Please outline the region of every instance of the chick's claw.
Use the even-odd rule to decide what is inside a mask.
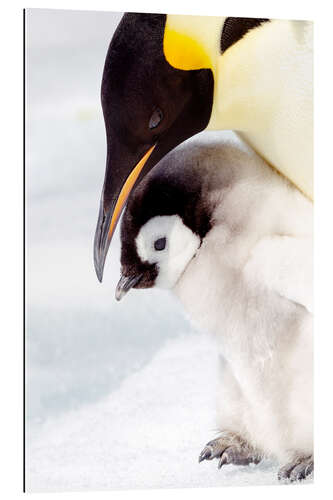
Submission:
[[[308,476],[313,472],[314,466],[313,455],[308,457],[303,457],[297,458],[293,461],[280,468],[278,475],[278,479],[291,482],[300,481],[304,479]]]
[[[224,433],[221,437],[209,442],[202,451],[199,456],[199,463],[205,460],[211,460],[215,458],[219,459],[218,464],[219,469],[224,465],[228,464],[241,465],[247,465],[254,462],[256,464],[260,462],[261,458],[249,444],[238,436],[232,433]]]
[[[220,438],[217,438],[207,443],[203,450],[202,451],[199,456],[199,463],[204,460],[212,460],[212,459],[220,457],[226,447],[225,444],[224,440]]]

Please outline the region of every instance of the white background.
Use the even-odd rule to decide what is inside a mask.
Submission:
[[[2,192],[1,201],[2,229],[2,280],[4,287],[2,302],[2,352],[4,359],[1,363],[1,377],[3,397],[1,431],[2,454],[5,450],[2,466],[2,486],[8,494],[16,491],[18,496],[21,488],[22,432],[22,310],[22,238],[20,230],[22,223],[22,172],[20,168],[22,160],[22,139],[20,123],[22,110],[22,39],[20,10],[23,6],[18,3],[17,8],[3,9],[2,45],[2,83],[7,85],[1,90],[3,127],[2,132],[2,151],[5,155],[2,160]],[[207,9],[208,2],[201,6],[187,5],[183,2],[168,2],[167,6],[160,4],[158,10],[153,2],[122,2],[121,9],[134,11],[161,12],[189,13],[262,17],[301,18],[316,19],[316,69],[320,76],[320,86],[316,92],[316,116],[327,117],[322,125],[317,118],[316,127],[316,218],[317,224],[316,247],[316,331],[321,340],[317,341],[316,411],[316,444],[318,448],[316,456],[316,481],[314,486],[303,488],[284,488],[283,494],[304,497],[320,493],[319,488],[328,488],[330,483],[330,462],[329,445],[332,441],[330,430],[332,418],[329,407],[331,388],[331,340],[332,324],[330,314],[332,268],[330,264],[332,252],[331,215],[332,160],[330,155],[331,95],[332,84],[330,63],[331,55],[329,50],[332,45],[329,15],[325,10],[324,2],[307,10],[303,2],[286,3],[285,7],[254,1],[250,3],[232,2],[232,6],[222,6],[219,2]],[[82,2],[45,2],[41,5],[33,3],[28,7],[120,10],[119,6],[111,2]],[[228,495],[235,497],[242,494],[248,496],[281,495],[281,489],[269,488],[244,490],[228,489]],[[113,493],[116,497],[124,495],[130,498],[134,495],[157,495],[153,492],[137,492]],[[180,493],[183,498],[187,495],[196,498],[206,493],[195,490],[191,492],[182,489]],[[159,491],[158,496],[164,499],[175,492]],[[210,496],[220,495],[225,492],[209,490]],[[8,131],[12,134],[9,140]]]

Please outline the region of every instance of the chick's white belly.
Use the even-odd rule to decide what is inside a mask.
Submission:
[[[255,284],[246,281],[242,272],[222,265],[220,260],[214,262],[213,254],[203,248],[190,264],[176,286],[175,291],[182,302],[191,321],[202,330],[210,332],[216,339],[221,362],[217,403],[217,423],[220,430],[228,429],[238,433],[266,454],[275,456],[281,460],[287,460],[289,454],[294,452],[312,454],[312,317],[303,307]]]

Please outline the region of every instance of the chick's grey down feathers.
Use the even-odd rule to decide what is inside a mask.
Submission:
[[[285,465],[278,476],[282,479],[302,479],[313,470],[312,413],[312,203],[254,153],[237,143],[221,142],[220,137],[216,142],[204,139],[188,142],[167,155],[145,178],[132,194],[123,217],[121,231],[121,263],[123,276],[143,275],[134,288],[158,286],[171,288],[181,301],[188,316],[196,327],[214,336],[219,356],[219,384],[217,396],[217,424],[222,436],[235,436],[235,444],[223,458],[225,440],[219,441],[222,448],[216,456],[222,466],[227,463],[257,462],[261,456],[273,456]],[[154,251],[154,240],[166,236],[166,249]],[[202,460],[209,458],[210,442],[200,455]]]

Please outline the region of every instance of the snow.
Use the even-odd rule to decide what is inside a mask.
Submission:
[[[218,472],[216,462],[198,463],[198,456],[204,444],[215,436],[215,375],[216,355],[208,337],[193,332],[180,306],[169,293],[160,291],[131,291],[120,304],[114,300],[114,291],[119,275],[119,236],[117,231],[111,245],[103,285],[98,284],[93,267],[92,247],[105,165],[105,131],[99,99],[100,83],[107,46],[121,14],[98,12],[39,10],[27,10],[27,62],[26,225],[27,231],[26,268],[26,486],[28,491],[52,491],[123,488],[216,486],[276,483],[276,464],[267,461],[255,467],[226,467]]]
[[[214,417],[214,405],[216,354],[207,337],[197,334],[192,334],[168,341],[165,345],[145,367],[127,378],[118,389],[99,402],[48,420],[31,433],[27,449],[28,476],[27,491],[60,491],[64,490],[153,488],[276,484],[276,464],[266,461],[257,466],[237,467],[230,465],[218,470],[216,461],[198,463],[198,455],[205,443],[216,436]]]

